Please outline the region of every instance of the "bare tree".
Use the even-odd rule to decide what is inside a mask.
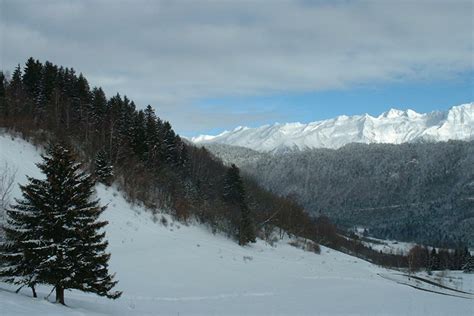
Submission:
[[[1,223],[3,223],[5,218],[6,210],[11,201],[11,195],[14,185],[17,169],[5,162],[0,168],[0,238],[3,234],[1,227]]]

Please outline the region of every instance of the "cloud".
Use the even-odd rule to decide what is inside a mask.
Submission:
[[[88,76],[94,85],[102,85],[110,95],[116,92],[125,93],[143,107],[149,103],[157,107],[162,116],[171,120],[178,129],[209,129],[222,123],[222,119],[233,114],[230,110],[223,109],[208,111],[196,106],[198,100],[234,95],[238,96],[259,95],[281,92],[313,91],[345,88],[364,83],[444,79],[473,69],[473,36],[472,1],[233,1],[23,1],[3,0],[0,5],[2,15],[0,23],[2,68],[10,69],[30,56],[75,68]],[[256,113],[254,118],[248,113],[246,119],[258,119],[262,113]]]

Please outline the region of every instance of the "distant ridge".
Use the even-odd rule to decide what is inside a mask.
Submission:
[[[339,148],[350,143],[390,143],[397,144],[409,142],[423,141],[474,140],[474,102],[453,106],[447,111],[436,111],[429,113],[418,113],[412,110],[403,110],[391,109],[376,117],[370,115],[340,116],[333,119],[313,122],[307,124],[297,123],[292,123],[265,125],[257,128],[239,127],[231,131],[227,131],[215,136],[203,135],[190,139],[195,143],[201,144],[210,143],[217,143],[244,147],[263,152],[312,149],[310,148]]]

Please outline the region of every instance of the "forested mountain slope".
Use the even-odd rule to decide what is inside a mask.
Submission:
[[[351,144],[337,150],[325,149],[310,150],[283,154],[264,154],[224,145],[209,145],[208,149],[227,160],[237,161],[240,167],[268,189],[281,195],[290,195],[304,205],[307,211],[314,215],[324,213],[341,224],[352,226],[356,225],[366,227],[376,236],[443,246],[451,246],[467,242],[474,246],[474,142],[450,141],[435,143],[419,143],[395,145],[383,144]]]

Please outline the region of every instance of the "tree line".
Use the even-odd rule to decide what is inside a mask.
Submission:
[[[423,269],[429,272],[439,270],[463,270],[466,272],[472,272],[474,267],[472,263],[474,258],[470,253],[467,247],[461,248],[457,248],[453,250],[431,248],[431,250],[427,247],[423,247],[419,245],[415,245],[408,253],[408,263],[411,271],[415,271]]]

